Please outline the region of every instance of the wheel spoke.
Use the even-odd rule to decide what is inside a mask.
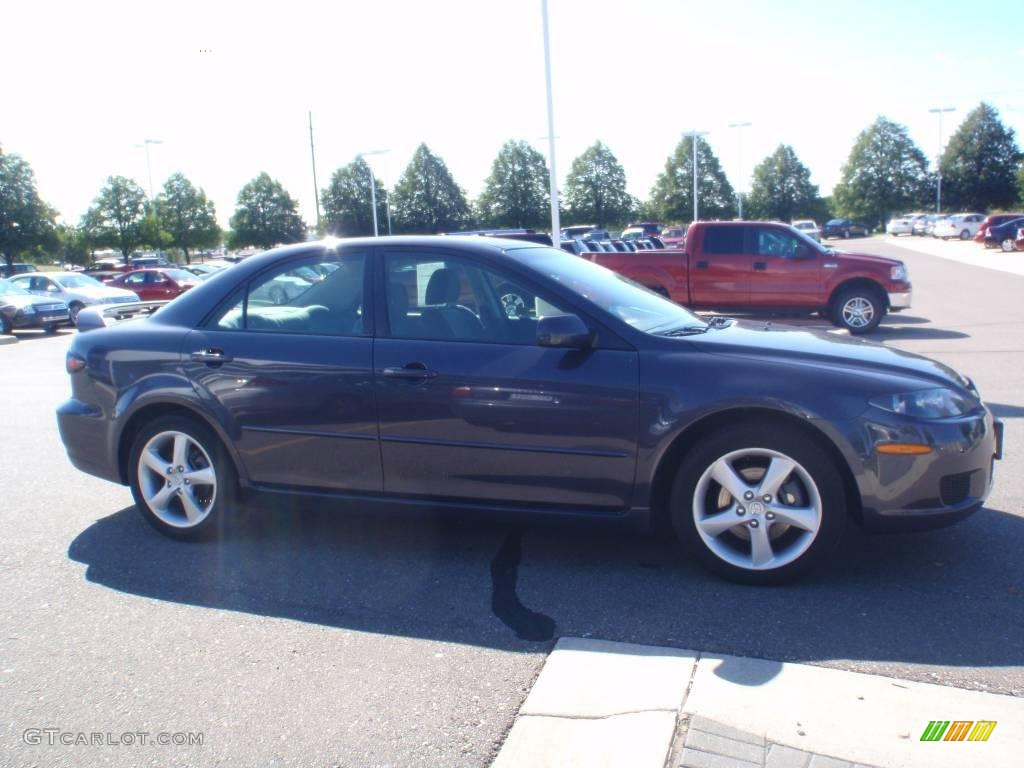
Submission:
[[[176,467],[187,467],[187,452],[189,440],[187,436],[180,433],[174,434],[173,455],[173,462]]]
[[[742,523],[743,519],[738,517],[733,509],[706,517],[699,521],[698,524],[702,532],[708,536],[716,537]]]
[[[207,467],[189,471],[184,474],[184,479],[188,480],[193,485],[215,485],[216,481],[215,473],[212,467]]]
[[[768,510],[775,514],[775,524],[787,524],[808,532],[816,533],[820,525],[820,517],[817,510],[813,507],[792,507],[780,505],[769,505]]]
[[[769,534],[768,526],[761,525],[755,528],[748,528],[751,540],[751,559],[752,565],[756,568],[761,568],[768,564],[774,557],[774,553]]]
[[[168,462],[156,452],[155,448],[150,447],[142,452],[141,457],[143,464],[154,473],[159,475],[163,478],[167,469]]]
[[[169,502],[174,495],[174,490],[165,483],[163,483],[159,490],[146,500],[148,505],[156,512],[166,512]]]
[[[772,457],[756,492],[758,496],[769,495],[776,498],[780,488],[790,475],[795,467],[795,462],[783,457]]]
[[[203,517],[204,513],[202,509],[197,504],[193,496],[193,492],[186,488],[180,495],[180,497],[186,517],[190,523],[196,522]]]
[[[724,459],[719,459],[714,465],[712,470],[711,477],[731,494],[737,501],[742,500],[745,492],[753,489],[748,486],[741,477],[739,477],[729,462]]]

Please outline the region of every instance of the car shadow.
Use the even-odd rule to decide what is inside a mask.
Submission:
[[[890,324],[887,320],[882,322],[873,332],[865,337],[875,341],[902,340],[926,340],[959,339],[970,338],[970,334],[959,331],[932,327],[908,326]]]
[[[329,505],[283,497],[243,512],[220,540],[192,544],[175,542],[158,534],[130,507],[95,522],[71,543],[68,557],[86,566],[86,580],[118,591],[152,599],[362,631],[533,652],[557,636],[580,636],[791,661],[854,660],[960,666],[996,667],[1024,665],[1022,585],[1014,567],[1024,526],[1022,517],[986,509],[954,527],[910,535],[868,536],[852,528],[845,545],[825,566],[795,585],[772,588],[743,587],[711,577],[661,536],[585,524],[486,520],[466,515],[348,511]]]
[[[16,337],[19,343],[24,342],[50,339],[64,337],[68,337],[76,333],[76,329],[72,327],[60,327],[56,333],[50,334],[41,329],[14,329],[12,335]]]

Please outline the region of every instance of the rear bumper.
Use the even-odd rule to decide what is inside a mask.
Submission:
[[[118,484],[123,483],[115,460],[110,459],[108,447],[108,423],[98,409],[79,400],[71,399],[59,405],[56,413],[59,431],[70,461],[78,469],[87,473]]]

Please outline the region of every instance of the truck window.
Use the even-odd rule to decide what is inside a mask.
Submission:
[[[754,238],[755,256],[771,256],[785,258],[793,258],[799,243],[795,237],[781,230],[770,228],[757,228],[755,240]]]
[[[703,254],[708,255],[719,255],[742,254],[744,250],[744,235],[745,227],[735,226],[706,226],[703,242]]]

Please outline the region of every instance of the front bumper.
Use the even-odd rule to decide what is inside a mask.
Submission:
[[[912,299],[912,290],[902,292],[888,293],[888,302],[890,310],[898,310],[910,308]]]
[[[873,531],[906,531],[941,527],[961,520],[981,508],[991,489],[995,462],[1002,454],[1002,426],[986,408],[960,418],[938,421],[918,421],[892,416],[873,409],[856,421],[861,462],[856,478],[862,501],[862,521],[865,529]],[[923,455],[895,455],[878,453],[875,447],[885,443],[909,443],[929,446],[932,451]]]

